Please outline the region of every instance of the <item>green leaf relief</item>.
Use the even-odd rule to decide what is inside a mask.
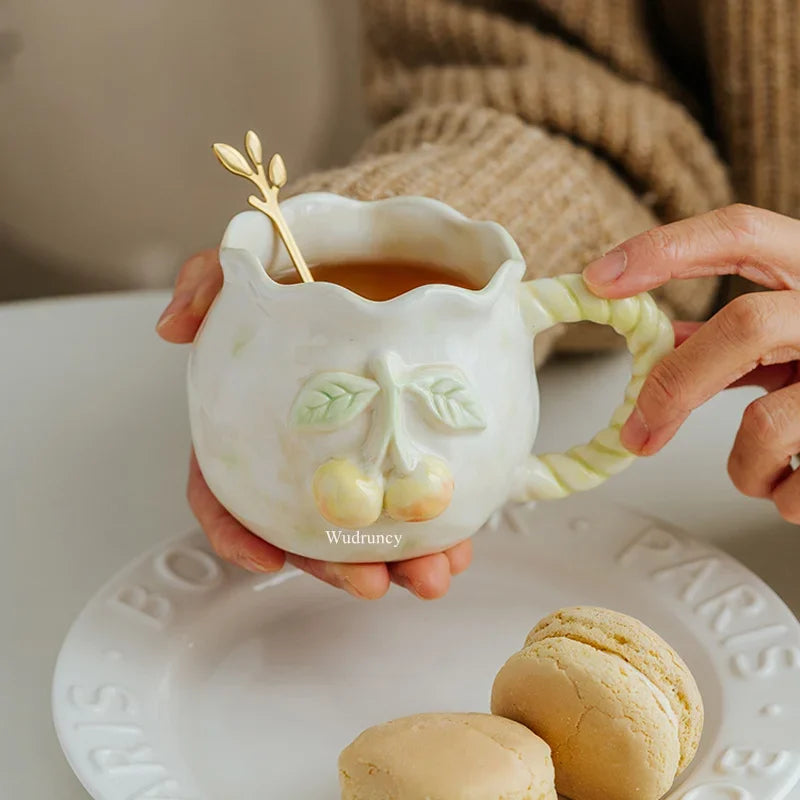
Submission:
[[[301,430],[318,431],[335,430],[347,424],[367,409],[379,391],[379,385],[371,379],[344,372],[325,372],[312,375],[301,388],[290,410],[289,422],[290,426]]]
[[[474,430],[486,428],[486,418],[481,404],[468,380],[458,367],[450,365],[437,365],[417,368],[412,375],[407,387],[422,401],[423,406],[432,420],[454,430]]]

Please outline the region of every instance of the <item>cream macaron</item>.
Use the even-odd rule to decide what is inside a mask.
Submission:
[[[529,634],[522,649],[511,657],[497,674],[492,691],[491,712],[522,723],[544,739],[552,749],[558,791],[572,800],[656,800],[664,795],[696,755],[703,726],[703,703],[693,675],[675,650],[647,626],[632,617],[602,608],[578,607],[560,610],[543,619]]]
[[[524,726],[505,718],[479,713],[424,713],[398,719],[367,729],[342,751],[339,760],[339,774],[342,800],[556,800],[553,764],[549,746]]]

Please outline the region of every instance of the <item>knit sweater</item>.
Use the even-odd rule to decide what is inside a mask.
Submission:
[[[328,190],[362,199],[411,194],[437,197],[470,217],[494,219],[506,227],[523,250],[530,278],[576,271],[624,239],[660,223],[694,215],[739,199],[793,215],[800,215],[800,87],[800,0],[361,0],[366,46],[366,95],[376,129],[350,164],[297,181],[292,191]],[[743,286],[698,279],[667,284],[656,292],[660,304],[673,318],[701,319]],[[617,342],[608,332],[585,323],[560,329],[538,342],[539,361],[556,345],[562,349],[593,349]]]

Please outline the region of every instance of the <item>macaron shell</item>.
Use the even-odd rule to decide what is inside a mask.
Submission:
[[[636,668],[664,692],[680,721],[679,730],[681,753],[678,771],[682,772],[692,761],[698,750],[704,722],[704,711],[701,695],[691,671],[675,650],[657,634],[637,619],[608,609],[589,607],[575,607],[560,610],[541,620],[526,638],[526,646],[553,637],[568,638],[617,655]]]
[[[339,756],[339,774],[343,800],[557,800],[554,784],[554,769],[549,746],[524,726],[505,718],[475,713],[429,713],[406,717],[372,727],[360,734]]]
[[[677,726],[671,710],[663,708],[666,699],[655,694],[652,685],[633,668],[616,656],[564,637],[533,643],[510,658],[497,675],[492,691],[491,712],[522,723],[543,738],[552,748],[558,792],[573,800],[657,800],[667,792],[674,781],[680,756]]]

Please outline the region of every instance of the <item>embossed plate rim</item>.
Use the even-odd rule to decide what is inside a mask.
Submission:
[[[776,733],[763,746],[727,729],[732,723],[721,719],[723,749],[709,753],[692,768],[691,779],[672,790],[664,800],[785,800],[800,777],[800,753],[780,746],[786,737],[800,739],[800,683],[796,679],[800,663],[800,624],[778,596],[760,578],[719,548],[693,538],[681,529],[629,507],[611,503],[598,509],[597,499],[585,496],[541,505],[533,512],[522,507],[507,507],[476,542],[480,550],[490,546],[491,537],[500,536],[501,558],[521,546],[537,530],[556,525],[561,535],[585,537],[584,547],[607,560],[609,567],[628,576],[637,593],[660,584],[666,588],[659,596],[659,606],[699,643],[701,629],[720,639],[707,652],[716,671],[723,662],[731,667],[731,675],[713,673],[722,686],[758,702],[744,714],[744,727],[764,730],[765,719],[773,719]],[[107,604],[130,589],[131,578],[138,583],[144,574],[170,580],[194,615],[200,613],[199,601],[188,602],[186,593],[212,604],[215,590],[226,591],[225,574],[234,575],[233,589],[278,588],[298,573],[294,569],[271,577],[244,575],[210,556],[203,536],[197,531],[159,543],[118,571],[94,595],[75,620],[66,637],[54,673],[52,703],[56,733],[71,767],[94,800],[191,800],[208,797],[174,754],[143,744],[125,751],[102,746],[92,749],[74,733],[76,709],[69,710],[62,694],[81,686],[64,685],[77,654],[80,674],[103,673],[103,678],[73,703],[87,709],[116,704],[124,710],[127,699],[112,691],[106,675],[122,674],[114,652],[108,653],[108,667],[81,645],[81,626],[96,613],[108,615]],[[788,694],[793,716],[769,716],[775,709],[766,704],[759,710],[763,686],[777,687],[775,700],[784,701],[783,692]],[[755,629],[745,618],[745,631],[731,632],[738,601],[754,620],[764,611],[771,623]],[[191,555],[201,572],[189,581],[171,560]],[[759,692],[734,684],[737,662],[741,678],[770,678],[757,684]],[[609,528],[608,542],[591,531],[596,518]],[[154,742],[158,734],[144,721],[139,729],[145,742]],[[562,551],[574,554],[568,542],[555,551],[554,559],[563,561]],[[87,752],[93,752],[101,768],[90,771]],[[690,619],[683,603],[700,602]],[[700,585],[716,594],[692,597]],[[130,766],[147,767],[149,758],[150,773],[143,767],[138,778]],[[101,773],[106,767],[114,775],[109,784]],[[725,650],[725,640],[738,643],[732,650]],[[712,581],[710,565],[721,565]],[[771,629],[781,629],[776,646]],[[119,734],[124,725],[108,723]],[[134,605],[143,599],[125,595]],[[790,671],[781,676],[778,668],[783,665]],[[740,708],[731,717],[743,717]],[[663,561],[665,552],[674,560]]]

